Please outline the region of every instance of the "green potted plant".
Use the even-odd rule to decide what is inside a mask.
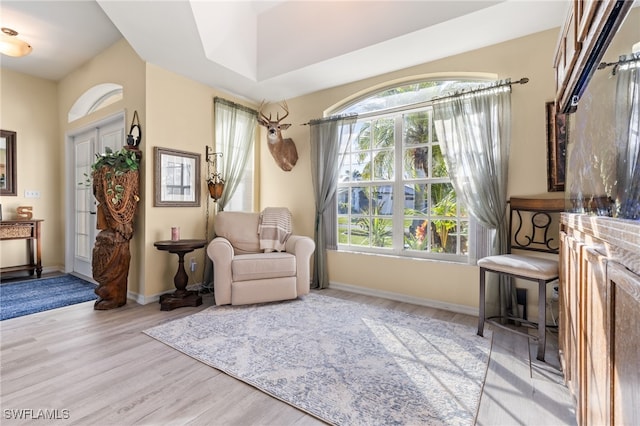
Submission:
[[[122,183],[123,179],[127,172],[138,172],[140,160],[139,155],[139,150],[135,150],[124,148],[118,151],[114,151],[109,147],[105,147],[105,154],[96,154],[96,160],[92,165],[91,180],[95,181],[97,175],[103,180],[106,185],[106,193],[111,203],[117,204],[122,200],[125,191],[125,187]]]

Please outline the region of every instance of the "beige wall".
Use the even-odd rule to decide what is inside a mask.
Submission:
[[[128,132],[134,111],[138,111],[144,137],[146,116],[145,101],[146,86],[145,79],[145,64],[125,40],[121,39],[91,60],[69,74],[58,83],[58,99],[57,118],[60,124],[60,131],[58,137],[58,147],[61,153],[72,150],[72,141],[69,136],[91,127],[95,123],[120,112],[125,112],[125,132]],[[84,117],[68,123],[68,113],[78,98],[91,88],[101,83],[115,83],[123,86],[123,99],[96,111]],[[143,246],[144,236],[144,205],[140,204],[136,217],[134,235],[130,245],[131,257],[128,286],[130,292],[138,293],[145,280],[145,273],[140,260],[144,258]],[[73,207],[68,205],[70,199],[68,197],[60,208],[64,217],[73,211]],[[65,186],[65,175],[60,177],[60,186]],[[76,182],[66,182],[69,192]],[[66,271],[72,270],[72,264],[66,264]],[[143,158],[142,169],[147,163],[149,159]],[[61,244],[58,250],[64,252],[66,247]],[[63,156],[61,162],[66,169],[65,157]],[[144,185],[144,177],[141,173],[141,184]],[[74,243],[67,240],[66,245]]]
[[[284,173],[276,167],[263,144],[261,151],[262,166],[261,187],[262,206],[273,205],[289,205],[295,215],[296,231],[313,236],[314,207],[309,162],[309,128],[300,125],[314,118],[322,117],[325,110],[358,93],[390,81],[434,73],[493,73],[499,78],[519,79],[526,76],[531,80],[525,85],[514,85],[512,95],[512,137],[508,194],[524,196],[546,193],[547,184],[546,165],[546,135],[545,102],[553,100],[555,87],[552,64],[559,30],[555,29],[369,79],[303,96],[287,101],[291,112],[288,120],[294,125],[285,133],[295,141],[300,155],[299,163],[292,172]],[[478,273],[476,266],[386,256],[333,252],[329,256],[329,273],[331,283],[357,286],[356,290],[398,293],[403,297],[433,300],[463,307],[476,308],[478,301],[477,289]]]
[[[63,153],[58,143],[59,126],[56,114],[57,108],[57,85],[53,82],[0,68],[0,128],[17,132],[17,147],[16,152],[17,196],[1,196],[0,201],[2,207],[3,219],[15,219],[17,206],[32,206],[34,218],[44,220],[42,227],[42,246],[43,266],[58,269],[64,264],[64,254],[60,244],[64,237],[64,222],[61,208],[64,197],[64,186],[60,187],[62,172]],[[0,266],[13,266],[27,263],[25,241],[3,241],[0,246]],[[24,198],[25,190],[40,191],[40,198]]]
[[[146,273],[143,294],[145,299],[152,298],[173,288],[173,279],[177,266],[177,256],[156,250],[153,245],[154,241],[170,239],[170,227],[179,226],[181,238],[190,239],[206,239],[207,207],[209,208],[209,231],[213,227],[214,204],[210,199],[205,182],[207,170],[205,146],[214,146],[214,97],[218,96],[251,107],[257,106],[239,100],[220,91],[147,63],[147,105],[146,136],[143,142],[146,160],[144,194],[143,201],[146,213],[144,225],[145,243],[144,269]],[[201,206],[188,208],[180,207],[154,207],[153,168],[153,147],[170,148],[199,154],[201,158]],[[184,264],[189,265],[191,258],[195,258],[198,265],[196,272],[192,274],[187,267],[190,284],[203,282],[205,250],[201,249],[186,255]]]

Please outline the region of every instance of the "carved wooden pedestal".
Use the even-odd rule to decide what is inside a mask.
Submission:
[[[184,258],[185,254],[205,246],[206,240],[189,239],[187,240],[168,240],[155,242],[154,245],[157,249],[167,251],[178,255],[178,269],[174,278],[175,292],[160,296],[161,311],[167,311],[181,307],[190,306],[195,307],[202,304],[202,297],[195,291],[190,291],[186,290],[188,280],[188,276],[184,267]]]

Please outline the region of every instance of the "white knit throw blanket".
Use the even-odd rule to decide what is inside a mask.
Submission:
[[[290,211],[286,208],[272,207],[268,207],[263,210],[260,215],[258,227],[258,231],[260,244],[260,249],[265,252],[280,251],[284,251],[286,241],[292,232],[291,217]]]

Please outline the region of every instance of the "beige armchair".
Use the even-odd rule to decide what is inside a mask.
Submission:
[[[207,253],[214,265],[214,293],[216,305],[230,304],[235,305],[258,303],[292,299],[309,293],[310,285],[310,259],[315,247],[314,241],[307,236],[291,235],[287,238],[284,252],[265,252],[260,250],[260,241],[258,233],[260,214],[244,212],[223,212],[217,214],[215,218],[215,228],[216,236],[207,247]]]

